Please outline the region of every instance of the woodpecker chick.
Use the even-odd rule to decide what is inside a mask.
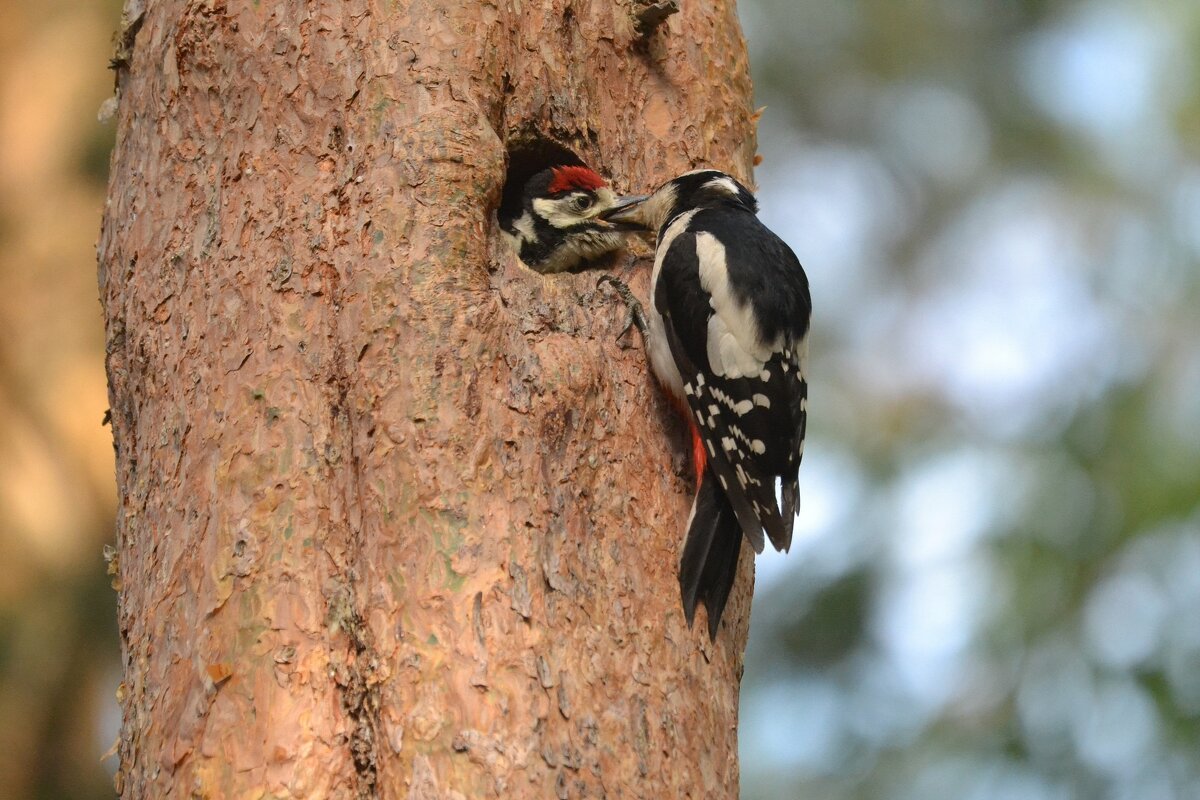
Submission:
[[[734,581],[743,534],[757,553],[764,549],[764,532],[776,550],[788,550],[799,500],[798,471],[803,452],[807,405],[806,361],[811,302],[808,279],[793,251],[756,218],[757,202],[749,190],[726,173],[701,169],[670,180],[649,196],[623,198],[601,216],[618,227],[637,226],[657,233],[646,341],[652,370],[689,421],[698,484],[680,562],[680,583],[684,612],[690,627],[698,602],[706,605],[710,638],[714,638]]]
[[[523,263],[540,273],[553,273],[579,268],[621,247],[626,235],[615,226],[600,221],[597,216],[616,202],[616,196],[597,173],[584,166],[558,166],[538,172],[525,185],[519,214],[500,218],[501,227]]]

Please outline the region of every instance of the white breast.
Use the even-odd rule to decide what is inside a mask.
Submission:
[[[676,238],[685,231],[692,218],[697,212],[693,210],[681,215],[668,225],[656,247],[656,255],[650,283],[650,304],[648,353],[652,368],[662,384],[681,401],[686,402],[682,379],[671,352],[665,331],[665,322],[657,309],[655,302],[657,283],[665,255]]]

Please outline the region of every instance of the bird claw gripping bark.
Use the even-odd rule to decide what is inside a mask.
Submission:
[[[631,328],[636,326],[644,338],[648,325],[647,319],[642,305],[627,284],[614,276],[605,274],[597,280],[597,288],[606,284],[620,297],[627,307],[627,315],[625,323],[616,338],[620,341]]]

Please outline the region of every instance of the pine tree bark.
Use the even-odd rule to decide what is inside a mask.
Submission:
[[[123,797],[649,798],[737,796],[737,705],[752,569],[745,566],[716,644],[682,620],[675,570],[692,488],[684,463],[683,432],[648,374],[641,349],[618,345],[625,310],[596,286],[596,273],[539,276],[521,267],[499,238],[495,217],[513,147],[541,139],[569,148],[629,192],[706,163],[749,177],[754,146],[747,59],[732,1],[689,2],[644,36],[634,0],[562,0],[462,3],[451,0],[159,0],[128,0],[118,59],[118,135],[98,256],[120,500],[116,559],[125,665],[118,788]],[[633,287],[645,297],[647,259],[633,267]]]

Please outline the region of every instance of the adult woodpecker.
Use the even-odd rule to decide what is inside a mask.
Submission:
[[[645,335],[651,368],[689,420],[698,486],[687,525],[679,575],[683,606],[690,627],[698,602],[707,606],[709,637],[714,638],[735,578],[742,534],[761,553],[765,534],[776,550],[788,550],[799,500],[798,474],[806,428],[806,367],[811,301],[807,276],[792,250],[756,218],[757,203],[750,191],[729,175],[715,170],[700,170],[669,180],[649,196],[623,198],[601,216],[618,228],[635,226],[658,233],[651,282],[651,307]]]
[[[541,273],[552,273],[578,268],[620,248],[624,242],[625,234],[598,220],[598,215],[616,202],[616,196],[597,173],[584,166],[557,166],[537,172],[525,183],[519,211],[500,217],[501,227],[521,259],[529,267]]]

